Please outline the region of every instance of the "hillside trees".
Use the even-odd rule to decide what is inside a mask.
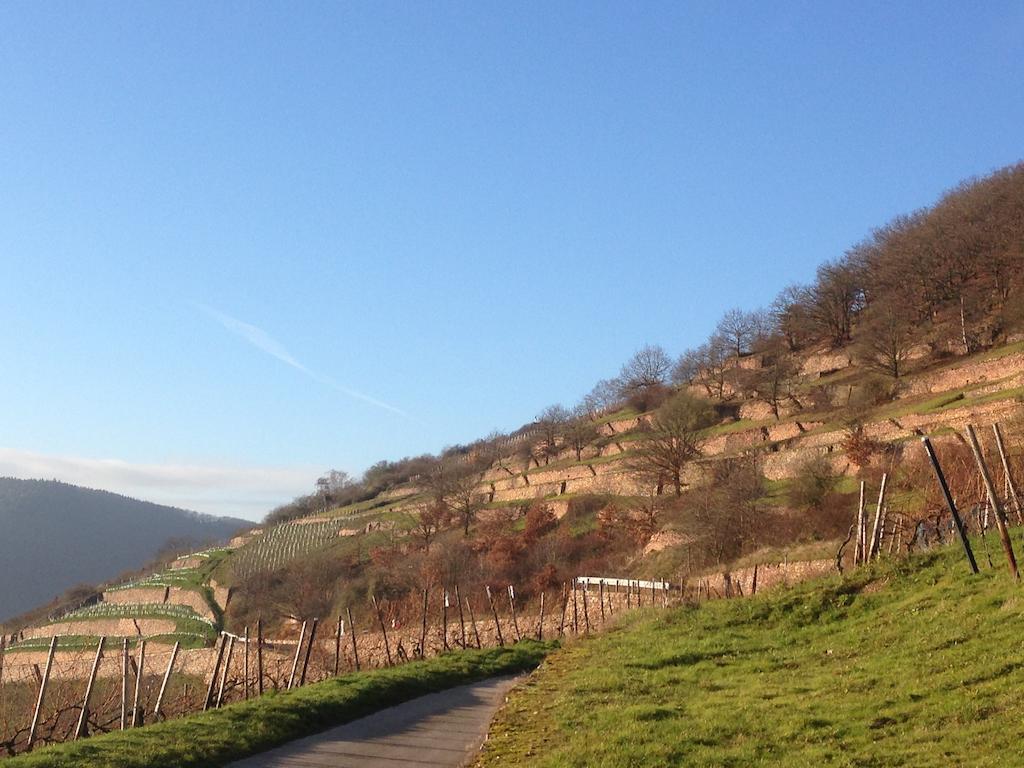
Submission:
[[[800,403],[793,385],[797,370],[795,362],[785,351],[781,339],[777,338],[765,348],[761,366],[744,373],[743,382],[753,398],[768,405],[774,417],[779,420],[781,408],[787,403],[792,403],[799,407]]]
[[[677,385],[691,383],[703,388],[709,398],[713,397],[724,401],[727,375],[729,368],[729,347],[724,338],[717,334],[697,348],[687,350],[679,357],[673,369],[672,378]]]
[[[914,325],[906,313],[887,301],[883,306],[875,307],[858,334],[859,357],[865,366],[897,380],[905,373],[905,365],[910,356],[914,342],[913,331]]]
[[[670,483],[676,496],[682,495],[684,467],[700,455],[700,431],[714,423],[714,412],[709,403],[681,391],[664,403],[655,413],[644,434],[638,441],[629,465],[632,470],[660,488]]]
[[[644,411],[662,402],[667,394],[666,389],[672,367],[672,360],[660,345],[646,345],[639,350],[623,365],[618,378],[619,397],[627,400],[639,410]]]
[[[564,436],[567,443],[574,451],[577,463],[582,460],[582,453],[586,446],[598,438],[599,434],[598,428],[587,409],[582,404],[572,411],[571,416],[564,428]]]
[[[548,464],[551,457],[557,455],[558,449],[558,443],[572,418],[572,414],[562,405],[547,406],[538,416],[536,422],[542,443],[541,452],[544,457],[545,464]]]

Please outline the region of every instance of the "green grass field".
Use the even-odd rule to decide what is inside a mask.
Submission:
[[[1024,587],[1014,583],[1003,567],[971,577],[959,549],[949,548],[913,558],[763,596],[631,615],[611,633],[573,644],[551,655],[500,714],[479,765],[486,766],[952,766],[1024,765],[1024,700]]]

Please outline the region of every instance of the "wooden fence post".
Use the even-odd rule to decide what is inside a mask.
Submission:
[[[249,700],[250,688],[249,682],[250,678],[249,672],[250,666],[250,643],[249,628],[247,624],[244,630],[244,643],[243,666],[243,677],[244,699]]]
[[[477,649],[482,649],[482,643],[478,627],[469,596],[466,599],[466,606],[470,616],[470,620],[474,635]]]
[[[855,565],[863,564],[865,561],[866,545],[865,547],[866,531],[865,499],[866,483],[862,480],[860,483],[857,522],[857,541],[855,553]]]
[[[590,628],[587,593],[588,595],[588,584],[584,583],[581,592],[583,610],[585,626],[585,633],[589,634]]]
[[[507,588],[514,631],[516,636],[516,642],[521,641],[522,637],[518,625],[515,603],[515,593],[513,585],[509,584]]]
[[[27,748],[30,752],[34,744],[37,729],[48,683],[58,642],[57,636],[53,636],[50,644],[46,663],[40,684],[38,695],[32,719],[28,736]]]
[[[139,642],[139,655],[137,664],[131,723],[131,727],[134,728],[143,724],[143,713],[141,710],[141,691],[144,673],[145,655],[146,641],[143,637]]]
[[[537,636],[538,641],[543,641],[543,627],[545,608],[545,593],[543,589],[540,595],[539,618]]]
[[[464,617],[463,608],[460,591],[458,583],[454,585],[456,603],[458,604],[460,628],[461,646],[464,650],[467,646],[467,638]]]
[[[226,634],[221,633],[218,646],[218,651],[204,702],[203,711],[208,710],[212,702],[214,692],[216,687],[216,683],[227,641]]]
[[[0,635],[0,689],[2,689],[3,683],[3,671],[4,657],[6,646],[6,635]]]
[[[299,683],[299,688],[305,684],[308,667],[317,629],[318,625],[318,618],[314,617],[311,627],[304,658]]]
[[[881,524],[885,497],[888,477],[887,473],[883,473],[881,479],[881,483],[871,537],[870,544],[868,548],[867,559],[869,561],[874,558],[877,559],[879,552],[880,539],[882,530]]]
[[[573,613],[572,617],[573,623],[572,625],[574,634],[578,635],[579,628],[578,623],[578,613],[577,590],[577,584],[576,577],[573,577],[572,582],[572,601]]]
[[[223,666],[221,670],[221,674],[218,694],[216,700],[215,708],[219,709],[222,704],[228,676],[230,671],[230,666],[232,658],[235,639],[235,635],[230,635],[228,638],[227,650]]]
[[[1004,472],[1008,493],[1013,502],[1019,524],[1024,524],[1024,511],[1021,500],[1018,494],[1015,482],[1013,478],[1007,455],[1005,450],[1000,425],[994,422],[993,429],[997,446]]]
[[[159,691],[153,715],[155,722],[159,718],[168,683],[172,673],[174,663],[180,647],[180,643],[176,641],[173,646],[168,664]]]
[[[307,624],[305,620],[302,623],[298,640],[286,688],[286,690],[290,690],[293,686],[298,667],[299,660],[304,641]]]
[[[494,619],[499,646],[504,647],[504,640],[501,629],[500,623],[492,595],[489,585],[485,585],[485,590],[492,613]]]
[[[264,676],[263,653],[263,641],[262,618],[258,616],[256,625],[257,635],[257,679],[258,677],[257,691],[259,696],[264,695]]]
[[[120,730],[125,730],[127,726],[128,687],[129,661],[128,638],[123,638],[122,644],[121,665],[121,700],[120,723]]]
[[[442,639],[443,651],[446,652],[450,650],[447,628],[448,622],[447,612],[449,601],[447,589],[442,586],[441,591],[441,609]]]
[[[102,656],[105,642],[105,636],[101,636],[98,642],[96,654],[90,672],[86,687],[79,719],[74,734],[74,741],[87,735],[87,727],[90,699]]]
[[[604,589],[604,580],[602,579],[599,583],[599,594],[600,610],[602,625],[604,624],[605,620],[605,612]]]
[[[925,436],[921,438],[929,459],[932,465],[945,500],[950,511],[972,573],[978,574],[979,570],[969,541],[966,534],[963,523],[953,499],[947,482],[929,438]]]
[[[562,602],[561,615],[558,630],[558,638],[564,637],[564,632],[568,602],[569,599],[568,594],[568,586],[563,582],[562,595]]]
[[[357,673],[360,669],[356,633],[356,628],[353,620],[351,611],[349,606],[346,606],[346,613],[348,618],[349,628],[352,640],[354,668]]]
[[[425,660],[426,656],[427,622],[429,602],[429,588],[423,588],[423,599],[421,623],[420,644],[420,658]]]
[[[344,622],[339,612],[337,619],[337,623],[335,641],[334,668],[334,677],[339,676],[342,637],[344,629]]]
[[[373,594],[371,594],[371,599],[382,631],[385,649],[386,653],[387,665],[389,667],[393,665],[389,642],[383,616],[378,602]]]
[[[1020,575],[1006,523],[1006,518],[996,491],[986,462],[976,435],[973,425],[967,424],[967,431],[970,444],[980,471],[996,520],[997,527],[1011,573],[1015,579],[1019,579]]]

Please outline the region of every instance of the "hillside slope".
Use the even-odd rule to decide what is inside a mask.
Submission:
[[[226,539],[241,527],[251,525],[243,520],[210,516],[53,481],[0,478],[0,583],[5,587],[0,593],[0,620],[39,605],[76,584],[103,582],[128,569],[137,568],[153,558],[170,539],[188,539],[197,542]]]
[[[1024,681],[1024,654],[1018,630],[1024,611],[1019,589],[1002,566],[970,577],[961,551],[954,547],[861,570],[844,580],[836,577],[779,593],[628,617],[620,629],[568,647],[552,655],[524,687],[515,692],[493,728],[479,766],[751,766],[924,766],[1020,764],[1021,704],[1019,690]]]

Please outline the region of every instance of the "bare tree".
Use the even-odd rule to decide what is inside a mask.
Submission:
[[[677,384],[689,383],[704,387],[708,397],[713,397],[723,400],[728,371],[729,349],[722,337],[716,335],[697,348],[685,351],[677,361],[673,370],[673,381]]]
[[[604,379],[599,381],[583,399],[582,404],[593,417],[613,409],[618,405],[621,399],[620,394],[620,383],[614,379]]]
[[[716,327],[716,334],[722,338],[734,356],[739,357],[749,352],[751,346],[757,335],[761,323],[757,313],[747,312],[735,308],[726,312]]]
[[[651,404],[652,395],[664,389],[667,383],[673,363],[663,348],[657,345],[646,345],[639,350],[623,365],[618,379],[621,396],[636,402],[642,409]]]
[[[781,340],[766,349],[762,364],[759,368],[746,372],[744,384],[755,399],[768,405],[777,420],[780,416],[780,408],[787,403],[792,403],[799,407],[800,405],[794,385],[796,366],[792,359],[783,351]]]
[[[411,534],[425,552],[429,553],[431,544],[437,534],[448,520],[449,511],[445,504],[435,500],[421,505],[409,514],[412,524]]]
[[[705,401],[681,391],[662,405],[654,415],[643,437],[639,441],[629,464],[631,469],[660,487],[667,483],[671,484],[677,497],[682,494],[682,479],[685,466],[701,455],[701,430],[714,423],[714,409]]]
[[[557,455],[559,441],[562,437],[567,424],[571,419],[571,414],[564,406],[557,404],[546,408],[537,416],[536,423],[539,429],[542,442],[541,451],[545,459],[545,465],[549,462],[550,457]]]
[[[898,380],[905,372],[905,366],[913,346],[912,322],[890,305],[877,308],[870,319],[858,333],[859,356],[865,365]]]
[[[581,461],[583,450],[599,436],[598,428],[585,406],[581,404],[574,409],[563,430],[564,437],[575,453],[577,462]]]

